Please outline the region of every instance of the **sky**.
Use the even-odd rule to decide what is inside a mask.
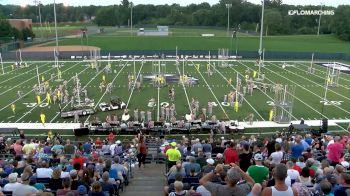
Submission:
[[[218,3],[220,0],[205,0],[207,1],[201,0],[129,0],[136,4],[153,4],[157,5],[162,4],[170,4],[177,3],[183,6],[193,3],[198,4],[203,2],[207,2],[212,5]],[[283,4],[302,5],[318,5],[322,2],[327,6],[336,6],[345,4],[350,5],[350,0],[283,0]],[[118,3],[119,4],[122,0],[73,0],[75,1],[69,0],[56,0],[57,3],[63,3],[67,5],[71,5],[75,6],[80,5],[110,5]],[[0,0],[0,4],[15,4],[20,5],[33,4],[34,0]],[[39,0],[44,4],[52,3],[54,0]],[[261,2],[261,0],[246,0],[248,1],[257,4]]]

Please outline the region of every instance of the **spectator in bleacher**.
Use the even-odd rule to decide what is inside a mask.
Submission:
[[[209,142],[208,140],[204,140],[202,141],[203,151],[204,153],[207,158],[210,158],[211,156],[212,150],[212,146]]]
[[[3,187],[3,191],[13,191],[21,184],[17,182],[17,179],[18,173],[11,173],[8,177],[9,183],[8,183]]]
[[[212,149],[212,153],[214,154],[218,154],[219,153],[223,154],[225,149],[221,146],[221,142],[219,141],[215,142],[214,143],[213,145],[214,145]]]
[[[174,184],[174,191],[169,193],[169,196],[185,196],[187,192],[187,190],[183,190],[184,186],[182,182],[180,181],[175,181]]]
[[[48,188],[50,188],[52,190],[62,189],[64,187],[62,187],[61,170],[60,168],[55,168],[52,173],[52,178],[50,179]]]
[[[167,186],[164,187],[164,190],[165,196],[168,196],[169,192],[173,192],[175,190],[174,186],[174,182],[176,181],[180,181],[183,182],[183,190],[188,190],[192,187],[191,186],[190,184],[186,182],[184,184],[183,180],[183,176],[180,174],[176,174],[174,179],[171,180],[175,180]],[[169,183],[169,178],[168,181]]]
[[[29,185],[32,186],[38,190],[44,191],[46,188],[44,184],[43,183],[39,183],[37,182],[37,178],[35,176],[31,176],[29,181]]]
[[[115,148],[118,144],[118,141],[115,141],[115,143],[110,142],[109,149],[111,154],[109,155],[114,156],[115,152]]]
[[[137,145],[137,154],[138,162],[138,166],[140,169],[142,164],[145,168],[145,164],[147,153],[147,147],[145,143],[144,138],[142,135],[139,139],[139,143]]]
[[[76,149],[76,147],[72,144],[71,143],[69,139],[68,140],[67,138],[66,143],[64,147],[64,153],[66,154],[73,155],[75,153]]]
[[[122,173],[124,175],[128,174],[127,173],[127,171],[125,167],[121,164],[120,165],[121,161],[121,160],[119,156],[116,156],[114,159],[114,164],[111,165],[111,169],[113,169],[117,170],[117,171]]]
[[[75,153],[75,157],[73,159],[73,165],[76,165],[74,164],[79,163],[80,167],[81,170],[84,166],[84,164],[87,159],[83,156],[80,155],[80,153]]]
[[[106,140],[105,140],[103,145],[102,146],[102,150],[101,148],[102,155],[110,155],[111,154],[109,142]]]
[[[288,171],[287,169],[287,174],[290,179],[291,179],[293,185],[293,181],[294,182],[298,179],[300,175],[298,171],[294,169],[293,170],[294,164],[292,161],[288,161],[286,164]]]
[[[100,182],[96,181],[97,182],[92,183],[91,187],[91,191],[89,192],[89,196],[105,196],[104,192],[102,191],[102,187]]]
[[[23,153],[22,149],[23,147],[21,143],[21,140],[16,140],[16,141],[11,147],[11,149],[12,147],[15,153],[15,155],[22,155]]]
[[[32,138],[31,140],[29,139],[27,139],[25,144],[22,148],[22,150],[24,154],[26,157],[33,153],[35,150],[35,146]]]
[[[205,173],[205,174],[210,172],[214,170],[215,169],[214,165],[215,161],[211,158],[209,158],[206,160],[207,166],[206,164],[203,168],[202,166],[202,172]]]
[[[176,164],[177,165],[175,165],[170,168],[168,174],[167,172],[167,177],[168,181],[170,179],[175,179],[176,175],[180,174],[182,177],[186,177],[186,173],[184,168],[183,167],[181,163],[181,161],[177,161]]]
[[[183,157],[192,156],[193,156],[191,149],[191,146],[187,146],[184,150],[184,152]]]
[[[206,165],[206,159],[207,159],[204,154],[202,149],[198,149],[198,155],[197,153],[196,163],[197,163],[199,164],[201,168]]]
[[[327,159],[329,160],[330,164],[330,165],[335,166],[340,163],[341,154],[343,149],[343,145],[340,142],[340,138],[341,137],[338,136],[334,137],[334,142],[329,144],[328,143],[327,149],[329,153],[328,154]]]
[[[78,195],[81,196],[88,196],[88,193],[87,195],[88,191],[84,185],[80,185],[77,189]]]
[[[43,160],[41,163],[41,165],[36,169],[36,173],[38,178],[51,178],[53,171],[50,167],[49,169],[49,163],[48,165],[47,161]]]
[[[51,147],[51,143],[49,142],[45,142],[45,145],[43,151],[45,154],[50,155],[52,154]]]
[[[102,146],[102,139],[101,141],[100,137],[97,137],[95,141],[95,145],[97,149],[100,149]]]
[[[203,148],[202,144],[201,144],[199,139],[197,138],[193,141],[192,150],[193,151],[194,151],[196,155],[198,153],[198,149],[203,149]]]
[[[201,170],[201,168],[199,164],[197,163],[196,162],[195,157],[191,156],[189,158],[189,164],[186,164],[184,167],[185,171],[187,176],[189,176],[191,172],[191,170],[194,171],[195,174],[198,174]]]
[[[215,164],[215,166],[219,164],[224,164],[224,159],[223,154],[219,153],[216,155],[215,162],[214,166]]]
[[[177,163],[175,162],[181,159],[181,153],[176,148],[176,142],[172,142],[171,144],[171,148],[166,151],[166,154],[168,158],[168,168],[170,168],[174,165]]]
[[[211,172],[202,177],[199,181],[200,184],[214,196],[228,196],[237,195],[241,196],[246,195],[251,191],[251,187],[253,186],[254,182],[254,180],[237,166],[236,164],[232,163],[231,164],[231,168],[227,171],[227,175],[225,179],[226,183],[226,185],[210,182],[211,179],[216,175],[216,171]],[[247,183],[242,183],[238,184],[238,183],[241,179],[242,177],[246,182]]]
[[[268,152],[268,156],[266,157],[270,157],[270,156],[274,151],[275,153],[275,147],[276,143],[275,139],[275,135],[273,135],[272,138],[268,139],[268,141],[266,145],[267,150]]]
[[[69,177],[62,179],[62,185],[63,189],[58,189],[56,193],[57,196],[64,196],[71,192],[72,194],[73,192],[74,196],[78,196],[78,191],[73,189],[72,190],[71,184],[72,186],[72,181]]]
[[[102,190],[104,193],[108,193],[109,196],[112,196],[114,194],[115,190],[113,184],[109,182],[109,174],[108,172],[104,172],[102,176],[102,183],[101,181]],[[107,196],[107,194],[104,195]]]
[[[278,143],[276,143],[274,147],[275,149],[275,150],[272,154],[271,152],[269,159],[272,161],[269,163],[273,164],[277,165],[277,164],[281,163],[283,156],[284,153],[283,152],[280,144]]]
[[[77,188],[81,185],[85,185],[83,186],[87,187],[89,186],[85,184],[85,183],[78,179],[78,174],[77,170],[71,170],[70,173],[70,178],[72,179],[71,184],[71,190],[77,190]]]
[[[29,185],[30,180],[29,182],[31,176],[27,173],[23,173],[21,177],[21,179],[22,183],[16,186],[16,187],[13,191],[13,196],[21,196],[35,194],[39,191],[37,189]]]
[[[271,187],[268,187],[263,190],[261,195],[264,196],[284,195],[285,196],[296,196],[298,195],[297,191],[293,188],[292,188],[285,183],[285,179],[287,178],[287,167],[283,164],[279,164],[275,167],[273,177],[275,181],[275,185]]]
[[[56,154],[62,154],[64,149],[64,146],[60,144],[59,140],[57,140],[56,139],[55,144],[56,145],[52,146],[51,151]]]
[[[304,147],[302,143],[301,142],[301,136],[299,135],[298,134],[295,138],[295,143],[292,147],[291,151],[292,151],[291,157],[296,158],[300,157],[301,155],[302,157],[302,152],[304,151]]]
[[[256,183],[260,183],[260,184],[264,181],[268,179],[269,175],[269,169],[262,164],[263,160],[263,156],[260,154],[255,154],[254,156],[254,160],[256,165],[252,165],[248,168],[247,173],[249,176],[253,178]]]
[[[341,185],[335,189],[334,194],[336,196],[345,196],[350,194],[350,174],[345,172],[341,174],[340,181],[339,185]]]
[[[239,161],[240,159],[239,164],[241,169],[246,172],[249,166],[251,165],[252,153],[250,152],[249,145],[248,143],[244,143],[243,146],[243,151],[240,155],[239,153]]]
[[[228,147],[225,149],[224,154],[225,161],[223,162],[226,164],[234,163],[237,164],[239,163],[239,159],[238,154],[235,148],[236,146],[237,145],[233,142],[230,142]]]
[[[14,160],[12,164],[13,166],[13,172],[19,173],[17,174],[20,175],[23,173],[24,169],[24,167],[20,167],[19,162],[16,160]]]
[[[91,179],[87,170],[88,169],[83,169],[78,171],[78,176],[81,181],[84,185],[86,185],[87,188],[89,188],[89,185],[90,187],[93,181],[93,179]]]
[[[92,149],[92,145],[91,145],[90,141],[86,141],[83,145],[82,148],[83,146],[83,153],[88,155],[91,154]]]

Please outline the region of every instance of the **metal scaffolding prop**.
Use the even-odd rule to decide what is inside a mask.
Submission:
[[[286,85],[276,84],[274,88],[275,88],[274,113],[273,121],[277,123],[290,123],[291,121],[292,115],[292,111],[294,103],[295,86],[290,85]]]
[[[341,66],[336,64],[337,63],[334,63],[327,66],[327,75],[325,85],[328,87],[336,87],[338,86],[338,82],[340,77],[340,70]]]
[[[221,67],[228,67],[229,51],[227,48],[219,48],[218,51],[218,66]]]

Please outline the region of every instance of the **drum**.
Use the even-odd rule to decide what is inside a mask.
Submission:
[[[122,121],[128,121],[130,119],[130,115],[128,114],[123,114],[122,117]]]

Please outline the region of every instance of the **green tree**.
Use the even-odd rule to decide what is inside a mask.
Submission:
[[[335,14],[333,18],[333,31],[339,38],[340,39],[348,41],[350,41],[350,6],[348,5],[341,5],[335,10]]]

